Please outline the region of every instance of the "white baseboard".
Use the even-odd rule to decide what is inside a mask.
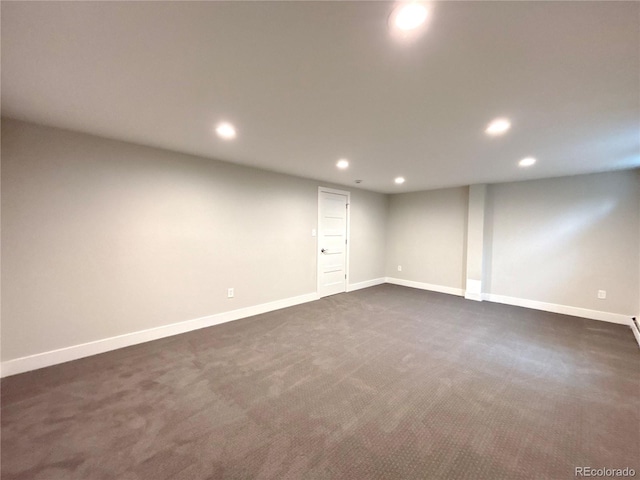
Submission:
[[[0,370],[0,376],[5,377],[58,364],[130,346],[232,321],[312,301],[319,299],[316,292],[299,296],[212,315],[154,328],[108,338],[28,356],[2,362]]]
[[[466,280],[466,289],[464,293],[465,300],[466,299],[477,301],[483,301],[482,288],[482,282],[479,280],[468,278]]]
[[[477,301],[486,300],[492,302],[524,307],[527,308],[574,316],[630,326],[632,325],[631,315],[625,315],[602,311],[592,310],[583,308],[543,302],[519,298],[493,294],[485,294],[475,293],[456,288],[388,277],[385,282],[392,284],[449,294],[463,296],[467,299]],[[640,332],[633,331],[637,339],[640,337]]]
[[[493,302],[523,307],[585,318],[626,325],[631,326],[631,315],[626,315],[588,309],[583,308],[543,302],[500,295],[486,293],[482,295],[483,299]]]
[[[631,321],[630,326],[635,337],[639,347],[640,347],[640,331],[637,327],[633,321]],[[636,318],[640,318],[640,317],[636,316]]]
[[[470,300],[478,301],[482,301],[485,299],[483,294],[479,293],[474,293],[467,291],[464,294],[464,298]]]
[[[0,366],[0,377],[5,377],[58,364],[94,355],[216,325],[320,299],[315,292],[299,296],[212,315],[195,319],[81,344],[2,362]],[[493,294],[482,294],[480,299],[500,303],[626,325],[630,326],[640,346],[640,334],[631,320],[631,316],[530,300]],[[348,285],[348,292],[386,283],[460,296],[465,296],[465,290],[456,288],[388,277]]]
[[[386,283],[426,290],[460,296],[464,296],[464,291],[463,289],[445,286],[426,283],[407,280],[390,277],[386,277]]]
[[[386,279],[383,277],[375,279],[369,280],[347,285],[347,292],[350,292],[383,284],[386,282]]]

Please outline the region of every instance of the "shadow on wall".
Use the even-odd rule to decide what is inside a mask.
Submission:
[[[576,282],[576,272],[579,268],[583,272],[578,276],[578,280],[584,278],[585,262],[584,255],[576,249],[569,248],[573,245],[580,245],[602,228],[601,221],[609,215],[615,208],[618,202],[612,198],[599,203],[592,202],[570,212],[566,212],[552,220],[544,230],[540,230],[531,238],[530,247],[527,253],[535,258],[546,256],[551,264],[564,264],[564,268],[555,270],[553,276],[545,277],[546,292],[553,292],[570,282]]]
[[[523,212],[523,224],[513,241],[521,248],[521,255],[531,258],[545,258],[545,263],[563,264],[562,276],[556,268],[553,277],[545,277],[545,285],[552,291],[569,281],[575,267],[584,262],[584,256],[576,249],[570,249],[567,254],[567,245],[578,245],[582,243],[581,239],[587,239],[600,228],[600,221],[613,212],[618,205],[618,200],[609,198],[604,200],[593,200],[573,209],[556,212],[555,217],[552,211],[543,226],[526,222],[526,212]],[[483,258],[483,292],[492,292],[492,278],[494,231],[494,199],[493,190],[489,188],[487,194],[485,213],[484,245]]]
[[[494,206],[494,198],[492,186],[488,186],[485,201],[485,217],[483,245],[483,265],[482,292],[491,292],[492,271],[493,249]]]
[[[618,203],[616,200],[610,199],[601,202],[593,201],[581,206],[580,210],[574,210],[556,218],[550,223],[544,231],[540,230],[532,237],[530,243],[531,251],[526,252],[534,255],[548,253],[554,246],[557,250],[558,245],[565,245],[574,241],[576,237],[597,226],[598,221],[609,215],[614,210]]]

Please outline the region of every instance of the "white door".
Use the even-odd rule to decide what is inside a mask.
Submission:
[[[318,256],[318,295],[322,297],[346,291],[347,280],[348,218],[349,192],[319,187]]]

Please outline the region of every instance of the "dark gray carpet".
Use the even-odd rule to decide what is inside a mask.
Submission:
[[[399,287],[382,285],[21,375],[2,380],[2,480],[207,479],[572,479],[575,467],[633,467],[640,477],[640,352],[629,328],[622,326]]]

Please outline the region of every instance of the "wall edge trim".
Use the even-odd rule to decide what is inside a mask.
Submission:
[[[464,294],[464,298],[469,300],[478,301],[482,301],[485,299],[483,295],[479,293],[474,293],[467,290]]]
[[[635,323],[634,323],[632,319],[630,322],[630,327],[638,344],[639,348],[640,346],[640,329],[639,331]],[[636,318],[640,318],[640,317],[636,316]]]
[[[631,317],[633,316],[603,311],[593,310],[579,307],[557,304],[501,295],[484,293],[480,295],[471,295],[463,289],[395,278],[391,277],[386,278],[387,283],[414,288],[461,296],[468,300],[477,301],[485,300],[491,302],[523,307],[526,308],[573,316],[629,326],[633,330]],[[638,335],[637,338],[640,346],[640,332],[634,331],[634,335]]]
[[[347,287],[347,292],[350,292],[379,285],[386,283],[386,277],[382,277],[380,278],[373,279],[361,282],[350,284]]]
[[[386,277],[386,283],[414,288],[431,291],[448,294],[460,296],[464,296],[464,289],[446,286],[427,283],[408,280],[400,279],[392,277]]]
[[[293,306],[317,300],[319,295],[316,292],[251,306],[198,318],[115,336],[5,361],[0,364],[0,377],[6,377],[79,359],[180,334]],[[640,334],[632,324],[631,316],[570,306],[501,295],[484,293],[482,299],[492,302],[545,311],[630,326],[640,347]],[[354,291],[386,283],[465,297],[464,289],[388,277],[383,277],[348,285],[348,292]]]
[[[501,295],[484,293],[483,299],[491,302],[523,307],[532,309],[545,311],[584,318],[631,326],[631,315],[626,315],[603,311],[595,310],[572,306],[543,302],[539,301]]]
[[[0,377],[6,377],[79,359],[180,334],[281,309],[317,300],[319,299],[318,294],[314,292],[306,294],[247,307],[166,325],[124,334],[22,357],[2,362],[0,366]]]

